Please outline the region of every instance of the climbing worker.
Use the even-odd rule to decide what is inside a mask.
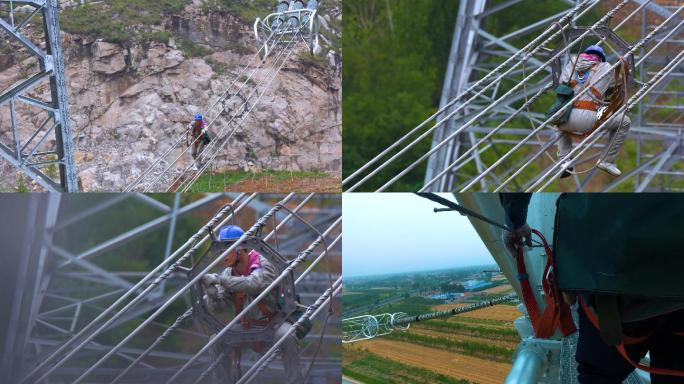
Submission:
[[[626,112],[616,115],[612,113],[623,104],[626,91],[626,79],[628,68],[623,62],[614,71],[606,60],[605,51],[598,45],[590,45],[580,55],[571,57],[563,71],[560,80],[565,90],[570,91],[567,87],[571,88],[574,93],[566,95],[570,98],[589,86],[589,90],[573,102],[570,115],[564,114],[554,122],[559,130],[558,154],[559,160],[569,154],[572,149],[572,136],[586,136],[590,134],[608,119],[608,122],[604,128],[609,131],[607,146],[598,161],[596,167],[614,176],[618,176],[622,174],[615,163],[618,155],[630,128],[631,121]],[[570,161],[565,161],[562,166],[567,170],[560,177],[564,178],[569,176],[575,170]],[[559,87],[555,92],[559,93]]]
[[[211,140],[206,124],[201,114],[196,114],[193,122],[189,125],[190,138],[188,141],[192,148],[191,152],[194,162],[193,169],[198,170],[201,166],[201,162],[199,158],[205,146],[209,144]]]
[[[622,344],[609,344],[602,328],[615,318],[603,318],[600,310],[597,310],[600,294],[590,293],[579,295],[562,292],[563,300],[569,305],[575,305],[579,316],[579,334],[575,356],[579,383],[583,384],[606,383],[622,383],[635,369],[634,364],[650,352],[650,367],[659,371],[651,372],[651,384],[684,383],[684,377],[672,374],[674,372],[684,373],[684,303],[660,297],[645,297],[618,296],[616,300],[620,304],[623,317],[617,319],[622,331]],[[513,193],[504,193],[499,196],[505,213],[506,225],[514,231],[503,231],[502,238],[513,257],[517,257],[517,249],[531,246],[529,225],[526,223],[528,206],[533,194]],[[633,211],[638,205],[639,201],[637,197],[620,202],[626,211],[628,203]],[[654,266],[635,265],[634,268],[650,271]],[[592,244],[577,243],[577,247],[586,247]],[[585,199],[592,199],[592,194],[583,194]],[[638,285],[637,281],[630,281],[630,285]]]
[[[208,274],[203,277],[203,284],[207,286],[218,285],[235,296],[236,313],[240,312],[247,301],[263,292],[278,276],[278,272],[274,265],[264,256],[253,250],[238,248],[225,257],[224,264],[227,268],[220,274]],[[286,383],[291,384],[304,382],[300,369],[299,350],[298,338],[302,338],[310,329],[310,323],[305,323],[302,329],[298,328],[295,333],[291,333],[279,347],[285,370]],[[278,309],[278,301],[279,293],[278,289],[274,289],[258,303],[258,311],[254,311],[247,314],[239,324],[245,329],[249,329],[255,326],[266,326],[275,319]],[[225,249],[229,248],[232,244],[244,235],[244,230],[237,225],[228,225],[221,228],[216,240]],[[296,321],[296,318],[290,318],[275,331],[274,341],[280,340]]]

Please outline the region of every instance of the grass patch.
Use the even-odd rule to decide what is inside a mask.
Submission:
[[[207,63],[217,75],[223,75],[228,72],[231,66],[225,63],[209,58],[207,58],[206,61]]]
[[[287,181],[293,178],[318,177],[328,177],[326,173],[318,171],[291,171],[265,170],[259,173],[251,172],[240,171],[233,171],[213,173],[205,173],[192,185],[192,192],[216,190],[218,188],[234,184],[251,179],[259,179],[268,177],[275,183]]]
[[[442,320],[432,320],[420,323],[420,328],[440,331],[444,331],[462,334],[477,337],[496,340],[503,340],[515,342],[519,341],[519,336],[515,329],[509,328],[498,328],[482,326],[471,325],[455,322],[449,322]]]
[[[435,383],[440,384],[470,384],[468,380],[457,379],[444,375],[438,374],[428,370],[387,359],[367,351],[357,351],[345,350],[345,356],[344,360],[347,361],[348,355],[354,355],[353,361],[343,366],[342,370],[344,375],[363,382],[367,384],[392,384],[396,383],[409,384]]]
[[[148,41],[152,39],[161,39],[167,36],[155,32],[155,26],[160,26],[165,15],[173,14],[181,12],[189,2],[189,0],[108,0],[110,1],[68,8],[60,13],[60,24],[62,29],[70,33],[89,35],[112,42],[135,42]]]
[[[221,12],[228,12],[234,14],[244,22],[250,25],[255,21],[257,17],[263,17],[275,11],[276,2],[271,0],[207,0],[204,5],[205,12],[209,10],[209,9]]]
[[[467,340],[451,340],[443,338],[413,334],[409,332],[395,332],[384,337],[395,340],[408,342],[433,348],[437,348],[455,352],[463,353],[474,356],[501,362],[511,362],[514,350],[506,347]]]
[[[203,57],[211,54],[213,51],[204,47],[203,45],[197,44],[189,40],[184,38],[177,39],[178,48],[183,52],[185,56],[189,58],[196,57]]]

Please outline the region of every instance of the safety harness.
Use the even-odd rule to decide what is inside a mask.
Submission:
[[[518,249],[516,260],[523,302],[528,312],[536,338],[550,338],[559,328],[564,337],[576,332],[569,305],[563,300],[562,295],[555,282],[555,276],[553,272],[553,253],[544,236],[538,231],[533,229],[532,232],[539,237],[543,245],[547,258],[542,281],[542,286],[546,300],[546,307],[542,313],[539,308],[526,269],[522,248]],[[578,300],[588,318],[601,334],[616,333],[610,329],[617,329],[620,333],[620,343],[616,345],[616,349],[628,363],[638,369],[657,375],[684,377],[684,371],[646,366],[634,361],[627,353],[625,346],[629,345],[638,344],[649,338],[651,334],[639,337],[621,334],[621,327],[614,327],[615,320],[620,321],[608,311],[601,311],[600,315],[601,321],[596,313],[586,302],[580,294]],[[673,335],[684,337],[684,332],[673,332]]]
[[[606,107],[597,102],[589,100],[578,100],[572,103],[573,108],[588,110],[596,112],[600,115],[590,130],[583,133],[573,132],[569,132],[570,135],[577,138],[585,138],[593,133],[599,126],[612,117],[615,112],[624,104],[625,100],[627,75],[629,70],[627,62],[623,57],[620,57],[620,63],[614,71],[614,77],[616,86],[610,96],[610,101]],[[598,100],[603,100],[603,96],[601,92],[592,85],[589,85],[589,92]],[[578,82],[574,79],[569,81],[568,86],[574,89]]]
[[[257,326],[264,327],[270,324],[277,316],[277,310],[270,310],[266,304],[262,300],[257,303],[258,308],[262,315],[262,318],[256,319],[245,316],[240,320],[242,325],[247,329]],[[256,269],[262,267],[259,260],[261,256],[258,252],[252,251],[248,254],[249,260],[249,264],[247,268],[251,274]],[[244,292],[243,292],[234,292],[234,302],[236,313],[242,312],[247,296]],[[233,268],[233,276],[245,276],[241,274],[237,273]]]
[[[266,304],[261,301],[258,301],[257,305],[263,317],[259,319],[255,319],[247,316],[242,317],[240,321],[244,328],[249,329],[255,326],[265,327],[271,323],[277,316],[277,311],[271,311]],[[246,299],[246,294],[243,292],[234,292],[234,299],[236,314],[243,310]]]
[[[643,370],[652,374],[661,375],[684,377],[684,371],[646,366],[631,359],[626,350],[625,345],[631,345],[638,344],[649,338],[652,334],[647,334],[641,337],[637,337],[621,334],[621,327],[616,327],[620,332],[620,336],[621,342],[616,345],[616,349],[625,360],[631,365],[638,369]],[[612,325],[614,318],[608,311],[604,311],[598,315],[587,303],[584,298],[580,295],[578,299],[588,319],[593,325],[603,336],[606,332],[607,327],[615,329]],[[684,332],[673,332],[673,335],[684,336]]]
[[[202,142],[206,145],[210,143],[211,139],[207,133],[201,131],[204,127],[204,122],[200,122],[199,124],[195,124],[198,122],[194,122],[190,124],[190,128],[187,132],[186,139],[186,146],[188,146]],[[194,141],[199,138],[198,142]]]
[[[545,295],[546,305],[543,312],[540,310],[527,274],[522,248],[519,248],[516,257],[518,277],[521,287],[523,303],[527,309],[534,331],[536,337],[541,338],[550,338],[558,328],[565,337],[576,331],[569,305],[565,303],[559,290],[555,282],[555,278],[553,268],[553,253],[544,236],[538,231],[533,229],[532,232],[540,238],[544,248],[547,258],[542,281],[542,287]]]

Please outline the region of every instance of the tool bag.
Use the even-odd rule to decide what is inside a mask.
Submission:
[[[655,374],[684,376],[684,372],[680,371],[644,366],[630,359],[624,345],[640,343],[648,337],[630,337],[622,333],[622,325],[628,319],[638,316],[645,318],[657,316],[663,313],[646,313],[654,308],[681,308],[684,301],[684,283],[681,278],[684,262],[684,196],[677,194],[603,194],[580,193],[561,195],[557,202],[554,237],[553,256],[557,288],[562,292],[580,294],[579,301],[592,324],[596,327],[605,343],[616,347],[618,351],[631,365]]]
[[[684,195],[676,194],[603,194],[580,193],[561,195],[557,202],[553,252],[558,285],[562,291],[581,294],[600,294],[652,298],[684,300],[684,283],[681,276],[684,266]]]
[[[545,115],[547,120],[552,117],[552,116],[567,104],[574,96],[574,92],[573,88],[565,84],[559,84],[554,90],[556,95],[556,99],[554,103],[547,111]],[[570,106],[560,115],[550,122],[553,124],[558,125],[562,124],[567,123],[570,118],[571,113],[573,108]]]

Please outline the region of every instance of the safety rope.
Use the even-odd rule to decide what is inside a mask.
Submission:
[[[205,243],[209,238],[209,230],[216,225],[222,225],[232,217],[223,217],[231,211],[233,215],[244,207],[250,201],[257,195],[255,193],[245,201],[243,201],[239,207],[233,210],[231,205],[239,203],[247,194],[242,193],[232,203],[222,209],[197,232],[172,254],[166,258],[154,269],[88,324],[82,328],[79,332],[64,343],[47,357],[45,358],[22,379],[21,383],[25,383],[74,343],[83,337],[96,325],[133,294],[138,294],[133,300],[143,297],[152,290],[149,286],[142,292],[138,293],[144,284],[155,278],[151,285],[159,279],[154,277],[187,248],[193,245],[198,247]],[[40,382],[82,348],[97,335],[104,331],[107,325],[123,314],[127,309],[135,305],[130,303],[113,315],[115,316],[95,331],[77,346],[72,348],[69,353],[51,367],[38,379],[34,382]]]
[[[168,166],[163,169],[159,175],[155,178],[145,187],[144,192],[149,192],[155,187],[160,180],[182,157],[186,156],[187,152],[190,150],[191,146],[198,142],[201,137],[200,135],[174,159],[170,163]],[[252,78],[265,62],[261,62],[251,73],[250,76],[243,80],[238,92],[242,90],[243,87],[252,82]],[[225,105],[214,119],[205,127],[205,130],[209,131],[225,109]],[[231,124],[235,117],[234,114],[222,129],[218,136],[222,135],[225,129]],[[255,91],[253,90],[250,94],[237,109],[240,109],[248,103],[251,96]],[[203,149],[203,151],[217,141],[218,137],[217,137]],[[190,165],[183,170],[184,173],[194,165]],[[177,179],[170,183],[172,187],[178,179]],[[198,154],[199,159],[202,154]],[[278,56],[275,60],[281,56]],[[258,87],[260,83],[255,87]],[[282,36],[278,39],[282,38]]]
[[[122,191],[127,192],[131,191],[143,181],[156,167],[164,159],[174,150],[178,147],[183,140],[184,136],[182,133],[179,138],[160,156],[144,171]],[[246,66],[244,66],[223,94],[209,107],[208,112],[212,111],[215,106],[228,95],[230,90],[235,85],[237,81],[241,79],[248,68],[253,64],[254,60],[260,57],[261,52],[265,46],[262,46],[252,57]],[[247,78],[243,80],[239,89],[241,90],[244,85],[246,85],[251,78],[264,63],[262,60]],[[195,141],[187,143],[187,147],[193,145]],[[183,133],[187,132],[185,129]]]
[[[620,108],[617,113],[625,113],[643,98],[653,88],[680,64],[684,61],[684,50],[682,50],[671,63],[662,69],[632,97],[628,103]],[[595,144],[605,132],[604,128],[610,121],[606,121],[597,128],[592,134],[588,136],[561,161],[565,161],[575,154],[576,150],[582,150],[576,154],[579,157]],[[528,188],[528,192],[538,185],[550,175],[558,165],[555,165],[543,175],[537,179],[537,181]],[[548,187],[553,181],[554,177],[552,177],[538,190],[541,191]],[[561,166],[561,170],[556,174],[560,174],[563,170]],[[588,142],[589,144],[585,146]]]
[[[288,45],[289,51],[285,58],[277,69],[261,94],[257,98],[248,111],[236,125],[232,132],[231,132],[226,136],[217,141],[216,148],[211,156],[194,176],[187,181],[183,181],[182,185],[176,189],[182,192],[187,192],[201,175],[205,172],[208,165],[215,160],[223,147],[237,131],[249,114],[256,106],[266,93],[277,76],[277,75],[294,52],[297,45],[293,45],[290,49]],[[299,35],[297,34],[295,38]]]
[[[298,265],[305,261],[318,246],[322,244],[322,237],[319,237],[311,243],[307,249],[303,251],[283,270],[279,276],[275,279],[258,295],[220,331],[178,370],[165,384],[169,384],[174,381],[192,364],[213,345],[223,338],[229,330],[233,327],[268,294],[276,287],[280,284],[283,279],[290,275]],[[322,233],[323,237],[328,236],[334,228],[341,224],[341,216],[336,220]],[[194,279],[195,281],[208,270],[223,257],[219,257],[217,261],[211,264]],[[327,249],[321,252],[318,257],[324,257],[329,250]],[[278,211],[282,208],[283,204],[276,205]],[[229,248],[224,254],[228,254],[232,249]],[[341,239],[341,234],[337,239]]]
[[[510,150],[499,159],[484,172],[480,174],[459,191],[464,192],[474,186],[478,180],[490,172],[504,160],[509,157],[530,139],[533,133],[538,132],[549,124],[553,120],[559,116],[570,105],[580,97],[589,91],[590,87],[586,87],[575,95],[567,104],[534,130],[531,134],[524,138]],[[661,30],[677,13],[676,11],[672,16],[659,25],[650,33],[630,49],[630,51],[624,56],[628,56],[634,52],[646,43],[651,40],[655,33]],[[521,172],[517,172],[509,178],[494,191],[498,192],[514,177]],[[613,72],[611,71],[607,71],[600,76],[594,83],[602,79]],[[622,63],[619,61],[611,66],[612,71]],[[523,170],[527,166],[532,162],[528,162],[523,166]],[[556,163],[552,167],[552,169],[560,164]],[[558,160],[562,164],[566,160]],[[541,152],[537,154],[541,157]],[[649,56],[645,56],[643,59]]]
[[[186,311],[177,318],[172,325],[167,328],[156,340],[127,367],[113,380],[109,384],[116,384],[120,380],[146,356],[158,345],[163,341],[175,330],[181,326],[184,321],[191,318],[193,313],[193,308],[189,307]]]
[[[541,72],[545,70],[545,67],[539,67],[528,76],[509,90],[495,101],[490,103],[473,117],[437,144],[433,145],[431,149],[416,160],[375,191],[380,192],[385,190],[436,152],[449,143],[466,129],[478,121],[500,103],[507,98],[511,96],[517,91],[529,80]],[[605,15],[591,27],[567,46],[560,49],[558,53],[549,58],[543,65],[547,65],[558,58],[576,44],[583,36],[587,35],[595,29],[603,24],[629,2],[629,0],[624,0]],[[388,164],[406,151],[407,146],[400,151],[388,160],[381,166],[370,173],[348,191],[364,182],[381,170],[383,166]],[[524,57],[525,60],[531,57],[536,52],[541,49],[541,45],[530,52]],[[431,131],[429,130],[411,143],[414,144],[426,137]],[[446,118],[450,118],[455,114],[452,112]],[[478,177],[478,181],[484,177]],[[521,60],[516,65],[521,64]],[[553,35],[557,36],[560,32]]]
[[[288,330],[280,339],[276,341],[272,347],[255,363],[250,368],[240,379],[236,384],[246,384],[256,377],[254,374],[276,350],[297,328],[301,326],[303,322],[309,320],[317,315],[323,309],[326,304],[330,305],[331,299],[341,291],[342,284],[342,277],[340,276],[334,283],[334,288],[328,288],[313,304],[308,307],[306,311]]]

